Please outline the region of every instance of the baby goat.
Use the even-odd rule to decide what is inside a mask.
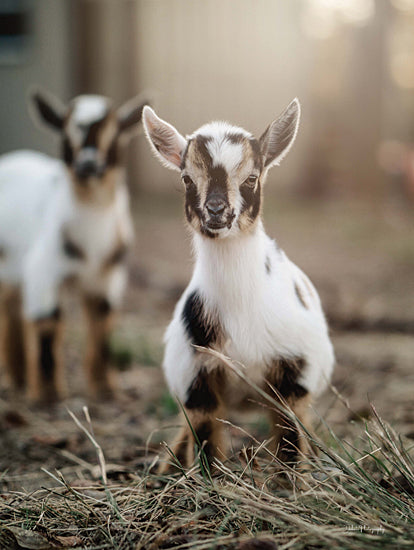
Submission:
[[[163,367],[171,391],[183,404],[190,423],[210,462],[219,453],[225,457],[225,447],[218,418],[223,416],[227,407],[236,405],[246,398],[247,385],[211,354],[202,353],[195,346],[211,348],[244,365],[248,378],[273,396],[277,395],[291,407],[303,425],[307,425],[308,406],[312,397],[320,393],[327,385],[334,365],[334,354],[317,292],[308,278],[265,233],[260,216],[263,184],[270,167],[278,164],[286,156],[296,137],[300,114],[300,104],[295,98],[279,118],[270,124],[258,141],[247,131],[223,122],[211,122],[185,138],[172,126],[159,118],[149,106],[144,107],[143,118],[144,130],[156,155],[165,166],[180,171],[185,190],[185,212],[188,223],[192,230],[196,262],[191,281],[178,303],[165,337],[166,346]],[[275,450],[283,460],[296,461],[298,451],[306,450],[299,427],[277,410],[269,409]],[[194,438],[192,429],[186,424],[172,449],[179,460],[188,467],[194,461]]]
[[[27,381],[29,397],[33,400],[48,401],[59,398],[63,385],[61,346],[62,318],[60,304],[61,290],[65,282],[75,282],[82,293],[89,329],[86,369],[90,393],[94,396],[105,396],[110,390],[107,368],[108,358],[108,339],[114,311],[119,308],[127,277],[124,258],[133,235],[123,157],[126,140],[141,120],[144,103],[135,98],[116,111],[107,98],[93,95],[78,96],[66,106],[40,91],[32,95],[33,106],[43,122],[60,134],[63,162],[34,151],[19,151],[4,155],[0,160],[0,296],[4,311],[2,337],[4,361],[13,386],[20,389]],[[22,318],[26,320],[24,331],[26,353],[22,353]],[[27,360],[26,373],[23,360]]]

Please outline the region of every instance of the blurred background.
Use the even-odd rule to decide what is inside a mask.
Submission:
[[[38,83],[65,100],[81,93],[98,93],[110,96],[119,103],[144,90],[148,90],[160,115],[175,124],[183,133],[190,132],[209,119],[226,119],[259,134],[293,97],[298,96],[304,106],[300,136],[287,164],[271,179],[278,179],[278,185],[306,196],[360,196],[373,202],[414,200],[414,0],[219,0],[0,0],[0,115],[3,129],[0,133],[0,153],[25,146],[56,153],[52,139],[34,127],[27,113],[26,92],[29,84]],[[137,139],[130,148],[131,189],[167,191],[171,175],[153,162],[143,139]]]
[[[338,361],[334,382],[344,400],[328,392],[320,402],[321,412],[345,435],[351,428],[344,420],[369,416],[368,398],[376,404],[380,413],[407,435],[414,437],[414,168],[414,0],[0,0],[0,154],[19,148],[32,148],[58,155],[58,138],[32,125],[25,98],[30,84],[39,84],[66,101],[82,92],[109,95],[118,104],[146,90],[158,114],[186,134],[212,119],[225,119],[259,135],[296,95],[302,103],[302,122],[295,145],[280,167],[272,170],[265,188],[264,221],[268,232],[312,279],[319,290],[330,323]],[[116,461],[121,448],[133,448],[139,423],[142,437],[151,432],[153,441],[171,438],[158,427],[177,410],[168,396],[159,367],[162,359],[162,335],[176,302],[192,273],[191,245],[183,221],[182,195],[178,174],[164,169],[153,156],[141,132],[129,145],[128,167],[137,241],[130,257],[130,286],[113,346],[132,368],[119,375],[119,386],[134,399],[122,413],[106,408],[100,438],[119,436]],[[81,367],[82,324],[69,325],[66,363],[80,376],[71,377],[72,391],[76,396],[83,388]],[[116,430],[108,421],[118,420]]]

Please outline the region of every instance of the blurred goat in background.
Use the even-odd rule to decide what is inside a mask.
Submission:
[[[82,295],[89,327],[87,356],[85,362],[89,392],[93,397],[105,397],[111,392],[108,375],[109,337],[114,313],[120,306],[127,279],[124,257],[134,235],[123,158],[123,150],[127,140],[140,123],[144,103],[136,97],[116,111],[109,99],[96,95],[78,96],[66,106],[44,92],[34,91],[31,98],[36,112],[44,124],[61,134],[62,162],[35,151],[17,151],[0,157],[0,304],[3,310],[2,346],[5,365],[12,386],[19,390],[27,383],[28,395],[33,401],[49,402],[58,399],[63,391],[61,290],[65,283],[76,283]]]

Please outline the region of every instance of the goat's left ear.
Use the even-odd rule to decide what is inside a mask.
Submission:
[[[300,103],[296,97],[277,119],[273,121],[262,135],[259,140],[264,161],[264,167],[269,168],[274,165],[278,165],[288,153],[294,142],[298,131],[300,116]]]
[[[136,96],[128,101],[119,108],[117,113],[118,117],[119,128],[121,133],[129,136],[133,135],[138,129],[140,121],[141,123],[143,108],[150,102],[143,100],[142,96]]]

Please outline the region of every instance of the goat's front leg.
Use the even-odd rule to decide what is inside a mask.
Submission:
[[[223,371],[218,368],[208,371],[202,366],[187,391],[187,397],[184,404],[185,418],[183,418],[184,425],[172,446],[172,452],[183,467],[188,468],[195,462],[197,447],[201,454],[205,458],[210,466],[213,462],[215,457],[225,458],[225,447],[223,437],[223,424],[217,419],[222,417],[225,410],[222,400],[223,388],[225,381]],[[163,461],[159,469],[159,473],[166,473],[175,467],[170,458]]]
[[[49,313],[35,319],[26,321],[25,326],[26,359],[27,365],[27,384],[28,396],[31,401],[45,403],[51,403],[61,398],[65,387],[64,381],[62,347],[62,323],[60,310],[57,306]]]
[[[21,294],[19,289],[4,285],[0,287],[0,307],[1,311],[0,338],[0,349],[2,352],[2,359],[10,385],[13,390],[19,390],[23,389],[25,382],[25,362],[24,339]]]
[[[88,382],[89,391],[92,397],[100,399],[109,398],[112,394],[112,390],[109,378],[110,351],[109,340],[113,324],[114,314],[111,305],[106,297],[98,295],[86,294],[84,297],[84,307],[88,325],[87,348],[85,360],[85,369]]]

